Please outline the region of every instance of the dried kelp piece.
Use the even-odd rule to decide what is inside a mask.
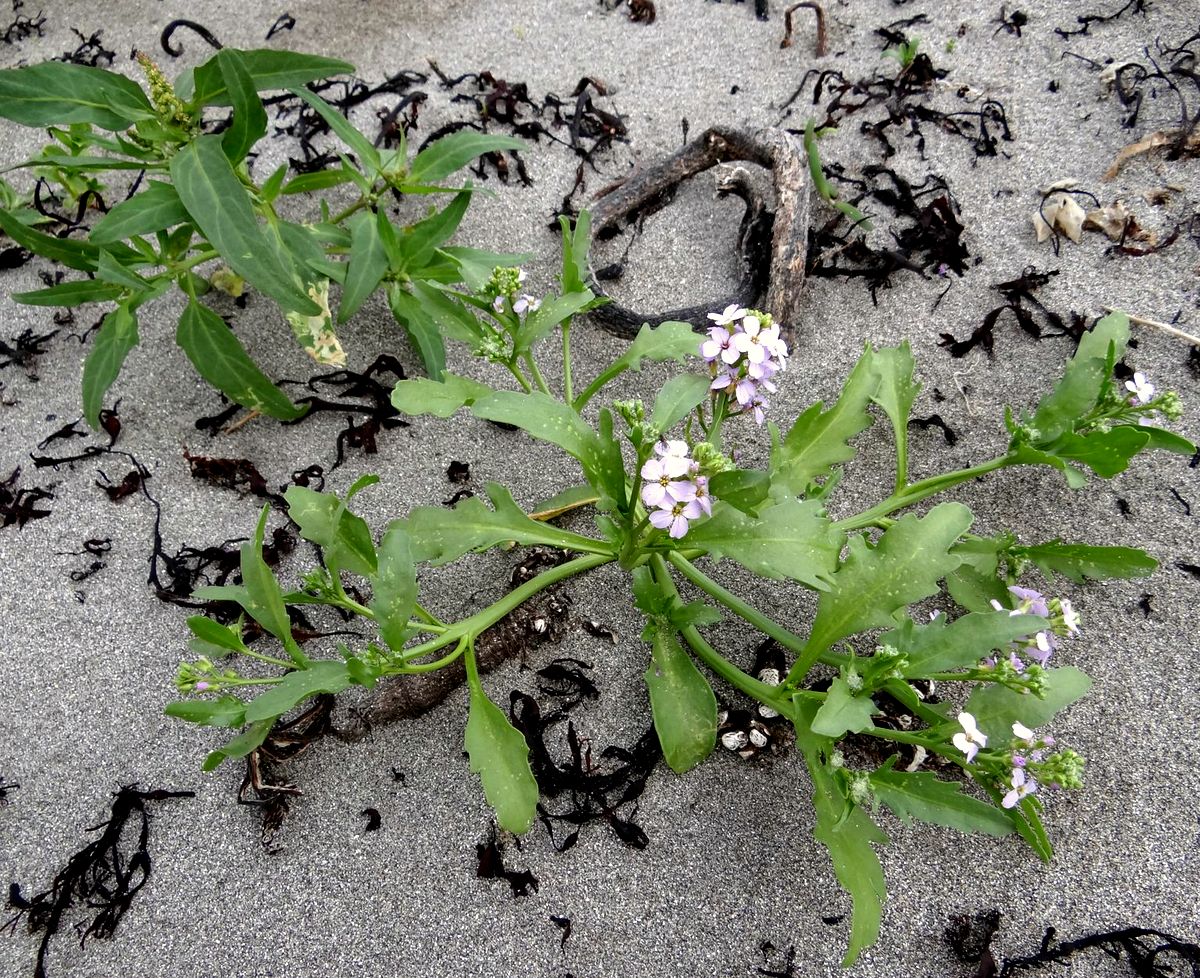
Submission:
[[[91,577],[107,566],[106,562],[100,558],[110,552],[112,548],[111,538],[92,538],[85,541],[82,550],[77,552],[55,552],[59,555],[90,556],[94,558],[86,568],[69,572],[69,577],[74,583],[79,583]],[[77,596],[81,595],[82,591],[76,591]]]
[[[593,664],[575,658],[561,657],[553,660],[546,666],[536,671],[538,679],[538,689],[542,694],[561,700],[560,711],[568,712],[585,699],[595,700],[599,698],[599,690],[586,671],[593,669]]]
[[[207,432],[210,437],[214,437],[222,431],[243,409],[241,405],[236,403],[231,403],[217,414],[199,418],[194,422],[194,426],[197,430]]]
[[[496,826],[492,823],[488,840],[476,844],[477,866],[477,877],[483,879],[504,879],[510,886],[514,899],[539,890],[539,881],[530,871],[516,871],[507,868],[504,861],[505,846],[498,838]]]
[[[776,201],[774,216],[756,206],[747,181],[732,181],[726,184],[727,191],[746,195],[748,208],[738,237],[744,271],[737,292],[726,301],[647,315],[611,303],[593,311],[591,318],[604,328],[629,338],[647,321],[678,320],[706,328],[708,309],[730,303],[752,307],[765,289],[765,310],[788,328],[798,321],[807,249],[809,194],[806,156],[795,137],[778,129],[765,129],[757,133],[714,127],[662,162],[636,172],[595,201],[591,207],[593,232],[598,237],[650,206],[654,206],[682,182],[721,163],[741,160],[758,164],[772,171]],[[599,296],[605,293],[593,280],[592,288]]]
[[[45,36],[45,25],[46,19],[41,10],[35,17],[30,17],[20,12],[24,5],[22,0],[13,0],[12,9],[15,15],[13,20],[0,35],[0,41],[11,45],[28,39],[35,36],[40,37]]]
[[[0,806],[6,805],[10,803],[9,793],[22,787],[19,782],[9,782],[0,774]]]
[[[582,825],[603,821],[621,841],[634,848],[643,849],[650,843],[646,834],[635,822],[637,801],[645,790],[646,780],[662,755],[657,735],[652,725],[629,750],[615,746],[606,747],[599,754],[601,765],[594,765],[590,743],[586,749],[572,722],[561,708],[544,717],[537,701],[515,689],[510,695],[510,716],[515,727],[523,733],[530,750],[530,764],[541,794],[547,798],[567,797],[568,805],[559,811],[551,811],[543,802],[538,805],[539,818],[557,849],[563,852],[576,844]],[[557,763],[546,744],[547,731],[565,721],[567,725],[565,736],[568,760],[564,766]],[[555,826],[561,823],[572,829],[561,841],[555,838]],[[627,815],[621,811],[627,804],[634,807]]]
[[[215,49],[222,49],[223,45],[210,30],[195,21],[181,18],[170,21],[164,28],[160,36],[160,44],[165,53],[173,57],[178,57],[182,55],[184,50],[181,44],[172,46],[171,39],[176,32],[181,29],[190,30]]]
[[[1128,12],[1146,15],[1148,11],[1148,0],[1128,0],[1123,6],[1109,14],[1095,13],[1080,15],[1075,18],[1079,27],[1069,30],[1062,28],[1055,28],[1053,32],[1065,40],[1077,36],[1088,35],[1092,26],[1111,22],[1116,20]]]
[[[566,941],[570,938],[572,930],[572,922],[570,918],[564,915],[550,915],[549,919],[561,932],[560,949],[565,948]]]
[[[231,490],[243,495],[252,495],[269,501],[282,512],[287,512],[287,503],[283,496],[271,490],[262,474],[250,460],[242,458],[215,458],[190,454],[185,445],[183,455],[189,466],[193,478],[219,488]]]
[[[58,334],[58,329],[42,334],[35,334],[32,328],[27,328],[10,341],[0,340],[0,356],[7,358],[0,362],[0,369],[15,365],[21,367],[32,379],[36,379],[33,369],[36,359],[47,352],[46,344]]]
[[[37,504],[54,498],[53,493],[49,487],[38,486],[18,488],[17,484],[22,470],[17,466],[8,477],[0,482],[0,526],[5,527],[15,525],[20,529],[32,521],[50,516],[50,510],[39,508]]]
[[[115,59],[115,52],[105,47],[101,41],[102,31],[98,30],[87,36],[75,28],[71,29],[79,40],[79,44],[72,50],[63,52],[60,56],[53,60],[91,67],[111,67]]]
[[[1003,29],[1007,34],[1022,38],[1022,30],[1028,23],[1028,15],[1021,11],[1014,9],[1011,13],[1007,12],[1006,6],[1002,4],[999,15],[995,20],[999,25],[993,33],[993,38]]]
[[[1176,561],[1176,567],[1187,574],[1200,581],[1200,565],[1198,565],[1182,561]]]
[[[89,445],[81,452],[74,455],[60,456],[48,456],[30,455],[31,459],[37,468],[50,467],[57,469],[60,465],[66,465],[107,455],[119,455],[129,460],[135,468],[144,468],[133,455],[113,448],[119,438],[121,430],[121,423],[118,411],[120,400],[110,409],[101,409],[98,417],[100,428],[108,437],[108,445]],[[77,420],[56,430],[40,442],[37,447],[42,449],[61,440],[65,441],[73,437],[88,437],[92,432],[80,427],[83,419]]]
[[[463,484],[470,480],[470,463],[455,460],[451,460],[447,469],[447,477],[452,483]]]
[[[991,943],[1000,926],[1001,914],[996,908],[970,915],[966,914],[955,915],[950,918],[950,923],[944,934],[944,939],[959,960],[966,963],[979,965],[973,978],[995,978],[998,972],[997,965],[991,950]]]
[[[101,830],[101,835],[71,856],[66,865],[56,875],[49,889],[27,899],[22,898],[18,884],[11,885],[10,900],[18,910],[14,921],[24,918],[29,934],[42,933],[34,975],[38,978],[46,978],[45,959],[50,942],[59,932],[68,914],[76,908],[86,908],[89,916],[75,925],[84,945],[89,937],[110,939],[134,898],[151,876],[152,861],[149,849],[149,816],[145,804],[169,799],[194,797],[195,792],[161,790],[141,791],[133,784],[115,791],[109,820],[88,831]],[[132,852],[127,850],[129,824],[136,828],[136,842]]]
[[[473,497],[475,494],[471,489],[461,489],[456,492],[449,498],[442,501],[442,505],[451,509],[464,499]]]
[[[568,559],[567,553],[559,549],[547,547],[531,547],[526,550],[525,555],[522,559],[513,569],[510,575],[509,584],[514,588],[531,580],[544,571],[560,565]]]
[[[981,347],[991,356],[994,343],[994,327],[1003,313],[1011,312],[1024,332],[1038,340],[1068,335],[1077,341],[1082,335],[1087,325],[1086,318],[1072,311],[1069,322],[1041,302],[1034,293],[1058,275],[1058,270],[1043,272],[1032,266],[1027,266],[1018,278],[993,285],[1005,300],[1004,304],[993,309],[985,315],[981,324],[964,340],[959,340],[951,333],[942,333],[938,346],[947,347],[953,357],[961,358],[977,346]]]
[[[380,432],[409,426],[389,399],[395,382],[406,378],[404,368],[394,356],[385,354],[378,356],[362,373],[344,369],[314,376],[307,383],[308,388],[318,394],[298,399],[298,403],[309,408],[304,416],[287,424],[300,424],[319,413],[330,411],[347,415],[347,426],[338,434],[336,444],[336,459],[329,471],[343,464],[347,448],[360,448],[367,454],[378,453],[377,437]],[[356,422],[350,412],[365,414],[364,421]],[[320,389],[332,389],[331,399],[321,395]],[[385,382],[376,378],[390,374],[393,380]]]
[[[112,483],[104,472],[99,473],[104,481],[96,480],[95,485],[103,490],[112,502],[117,503],[128,497],[138,493],[143,489],[145,479],[149,477],[149,473],[140,467],[136,467],[127,473],[119,483]]]
[[[288,12],[280,14],[270,28],[265,36],[265,40],[270,40],[278,33],[286,31],[290,31],[296,26],[296,18]]]
[[[32,259],[32,253],[19,246],[14,245],[0,249],[0,271],[9,270],[22,267]]]
[[[1056,944],[1057,928],[1048,927],[1043,937],[1040,950],[1035,954],[1013,959],[1007,959],[999,972],[1000,978],[1007,978],[1035,970],[1044,972],[1050,965],[1059,965],[1088,951],[1101,950],[1109,960],[1126,961],[1129,973],[1140,978],[1160,978],[1183,973],[1182,966],[1189,966],[1193,978],[1200,978],[1200,946],[1153,928],[1131,927],[1095,934]]]
[[[958,436],[943,419],[939,414],[935,413],[926,418],[911,418],[907,424],[926,430],[932,427],[939,428],[942,432],[947,445],[954,446],[958,440]]]
[[[369,833],[378,831],[381,826],[381,816],[379,811],[371,806],[359,812],[360,816],[366,818],[366,823],[364,827],[364,832]]]
[[[796,951],[794,946],[789,946],[786,952],[782,952],[782,960],[778,967],[772,964],[772,959],[779,950],[769,941],[763,941],[759,948],[762,959],[762,965],[756,969],[756,973],[764,978],[799,978],[795,963]]]
[[[827,50],[827,34],[824,9],[822,5],[814,0],[802,0],[802,2],[794,3],[785,10],[785,33],[779,48],[784,49],[791,46],[793,39],[793,14],[799,9],[810,9],[814,12],[816,21],[814,56],[818,58],[826,56]]]

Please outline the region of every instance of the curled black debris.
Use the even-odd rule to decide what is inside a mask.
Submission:
[[[1183,973],[1173,963],[1189,966],[1192,978],[1200,978],[1200,946],[1155,929],[1132,927],[1090,935],[1070,941],[1055,943],[1057,929],[1048,927],[1043,937],[1039,951],[1027,956],[1006,960],[999,974],[1000,978],[1008,978],[1036,970],[1044,971],[1053,965],[1059,965],[1087,951],[1100,950],[1109,960],[1126,961],[1129,973],[1137,978],[1155,978]]]
[[[447,471],[447,478],[453,483],[462,484],[470,481],[470,467],[469,463],[456,460],[452,460],[449,464]]]
[[[296,18],[287,11],[279,15],[266,34],[265,39],[270,40],[278,33],[292,30],[296,24]]]
[[[599,690],[588,674],[593,667],[591,663],[571,657],[561,657],[553,660],[546,666],[536,671],[538,679],[538,689],[542,694],[561,700],[559,710],[568,712],[584,699],[595,700],[599,698]]]
[[[51,510],[38,507],[38,503],[53,499],[53,494],[49,487],[36,486],[18,488],[17,484],[22,470],[18,467],[13,470],[10,476],[0,482],[0,526],[6,527],[15,525],[20,529],[32,521],[50,516]]]
[[[943,937],[960,961],[979,965],[972,978],[994,978],[997,974],[997,965],[991,950],[991,943],[1001,924],[1001,915],[996,908],[972,914],[953,915]]]
[[[576,844],[582,826],[593,822],[604,821],[619,839],[632,848],[643,849],[650,843],[646,834],[635,821],[638,801],[645,789],[647,778],[663,754],[654,727],[649,728],[630,749],[610,745],[601,751],[595,765],[590,744],[579,737],[573,723],[561,709],[544,717],[537,700],[515,689],[510,695],[510,714],[515,727],[523,733],[530,749],[530,763],[541,794],[548,799],[565,798],[566,806],[554,812],[544,802],[538,805],[539,818],[557,849],[564,852]],[[546,744],[546,732],[566,720],[567,727],[565,737],[569,760],[561,767],[555,760]],[[555,838],[555,825],[565,825],[572,830],[560,840]],[[621,811],[627,806],[633,806],[627,814]]]
[[[756,973],[764,978],[799,978],[795,966],[796,951],[794,946],[789,946],[786,952],[782,952],[769,941],[762,941],[759,948],[763,964],[756,969]],[[772,963],[774,958],[778,953],[782,959],[777,965]]]
[[[934,427],[939,428],[942,432],[947,445],[953,446],[958,442],[958,436],[942,418],[939,414],[935,413],[926,418],[913,418],[909,420],[909,425],[918,427],[924,430]]]
[[[194,21],[186,19],[176,19],[168,23],[164,28],[160,37],[160,44],[165,53],[173,57],[178,57],[182,55],[184,50],[181,44],[172,46],[171,41],[174,34],[181,29],[186,29],[195,33],[212,47],[219,50],[224,47],[212,32],[202,25]]]
[[[1018,278],[993,285],[1006,301],[985,315],[980,325],[965,340],[959,340],[951,333],[942,333],[938,345],[948,348],[952,357],[961,358],[977,346],[992,355],[994,340],[994,327],[1005,312],[1011,312],[1023,331],[1038,340],[1068,335],[1077,341],[1084,332],[1087,322],[1083,316],[1071,312],[1069,322],[1058,313],[1048,307],[1034,294],[1059,274],[1057,270],[1042,272],[1029,265]]]
[[[1146,14],[1148,9],[1148,0],[1128,0],[1123,6],[1108,14],[1097,13],[1078,15],[1075,20],[1080,26],[1074,29],[1055,28],[1054,33],[1065,40],[1075,36],[1089,35],[1092,25],[1107,23],[1115,20],[1128,12]]]
[[[1176,567],[1196,579],[1200,581],[1200,565],[1190,563],[1181,561],[1176,561]]]
[[[1153,595],[1145,592],[1138,601],[1138,608],[1142,611],[1144,618],[1149,618],[1154,611],[1152,604]]]
[[[471,489],[461,489],[456,492],[449,498],[442,501],[442,505],[446,507],[452,508],[465,498],[473,497],[475,494]]]
[[[242,458],[215,458],[191,454],[185,446],[183,452],[193,478],[219,488],[230,490],[243,495],[252,495],[269,501],[282,512],[286,512],[287,504],[283,496],[271,490],[262,474],[250,460]]]
[[[1002,30],[1010,35],[1014,35],[1018,38],[1022,37],[1022,30],[1028,23],[1028,15],[1021,11],[1014,9],[1011,13],[1007,12],[1006,6],[1002,4],[999,15],[994,21],[999,25],[993,33],[993,38]]]
[[[105,47],[101,41],[102,31],[98,30],[87,36],[73,27],[72,32],[78,37],[79,43],[75,49],[63,52],[56,60],[91,67],[111,67],[115,59],[115,52]]]
[[[549,920],[561,930],[560,948],[565,948],[566,941],[570,938],[572,930],[572,922],[570,918],[564,915],[550,915]]]
[[[1116,500],[1117,509],[1124,518],[1128,519],[1131,513],[1131,507],[1126,499],[1118,497]]]
[[[503,879],[509,884],[514,898],[526,896],[539,890],[539,881],[529,870],[519,871],[508,869],[504,861],[505,847],[499,840],[494,822],[490,828],[489,839],[475,845],[478,863],[476,874],[479,879]]]
[[[0,774],[0,805],[7,805],[11,800],[8,795],[12,791],[17,790],[22,786],[17,782],[7,782],[4,777]]]
[[[1192,516],[1192,511],[1190,503],[1173,487],[1169,487],[1169,490],[1184,510],[1184,516]]]
[[[113,483],[103,471],[99,472],[102,480],[96,480],[95,485],[103,490],[111,501],[116,503],[137,493],[143,488],[144,481],[150,474],[139,466],[129,471],[119,483]]]
[[[69,577],[74,583],[81,583],[105,568],[108,564],[101,558],[112,550],[111,538],[92,538],[85,541],[82,550],[77,552],[59,552],[58,555],[88,556],[93,558],[85,568],[71,571]]]
[[[7,358],[0,362],[0,369],[15,365],[21,367],[33,381],[37,379],[33,371],[36,358],[47,352],[47,344],[58,334],[58,330],[36,335],[31,328],[27,328],[10,341],[0,340],[0,356]]]
[[[584,619],[582,626],[585,632],[594,637],[611,642],[616,646],[618,638],[617,633],[610,628],[594,620],[588,619]]]
[[[42,933],[34,978],[46,978],[45,957],[51,940],[58,934],[66,916],[75,908],[85,908],[92,916],[74,925],[84,945],[89,937],[110,939],[135,896],[150,878],[152,865],[149,849],[149,816],[145,804],[169,799],[194,797],[194,792],[161,790],[141,791],[133,784],[115,791],[109,820],[89,831],[101,830],[100,836],[72,855],[55,877],[49,889],[27,899],[21,896],[19,884],[12,883],[9,900],[18,910],[10,924],[23,919],[30,934]],[[122,844],[128,842],[126,828],[131,822],[136,828],[136,845],[131,853]]]
[[[366,818],[366,824],[363,831],[369,833],[378,831],[381,826],[381,816],[378,810],[372,807],[368,807],[360,812],[360,817]]]
[[[406,784],[406,774],[397,767],[392,765],[391,772],[391,777],[393,782],[402,786]]]
[[[46,19],[41,10],[35,17],[30,17],[20,12],[23,7],[21,0],[14,0],[12,9],[15,16],[13,20],[0,35],[0,41],[11,45],[28,39],[34,36],[41,37],[45,36],[45,25]]]

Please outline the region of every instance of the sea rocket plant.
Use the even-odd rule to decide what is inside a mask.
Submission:
[[[561,294],[538,301],[524,292],[520,269],[500,266],[474,291],[428,290],[423,295],[456,337],[509,370],[521,390],[498,390],[461,374],[400,382],[391,401],[404,414],[446,417],[461,408],[556,446],[577,462],[584,485],[574,484],[528,514],[496,483],[455,507],[419,506],[391,524],[376,548],[368,525],[348,507],[362,480],[343,498],[298,487],[287,490],[290,516],[323,553],[324,566],[303,578],[303,591],[285,595],[261,557],[267,514],[242,554],[243,586],[198,592],[197,599],[235,601],[284,647],[287,660],[246,648],[241,627],[192,618],[197,651],[212,658],[236,654],[285,671],[276,679],[216,669],[208,657],[180,668],[179,691],[200,697],[171,706],[172,715],[247,730],[211,755],[208,766],[255,751],[276,719],[314,693],[432,671],[462,660],[471,694],[465,746],[502,827],[520,833],[535,820],[539,793],[524,737],[486,694],[475,658],[475,640],[534,594],[571,576],[611,563],[626,574],[633,603],[645,618],[642,670],[662,754],[672,770],[685,771],[706,758],[719,740],[714,677],[755,702],[764,716],[791,723],[814,789],[816,829],[855,902],[847,964],[878,934],[882,869],[874,848],[886,839],[871,815],[882,804],[904,817],[1022,836],[1043,859],[1050,855],[1039,799],[1049,786],[1080,787],[1084,759],[1033,730],[1087,691],[1087,676],[1051,655],[1056,641],[1079,633],[1079,617],[1070,603],[1021,583],[1027,569],[1075,580],[1145,575],[1156,565],[1139,551],[1050,542],[1023,546],[1014,535],[973,536],[971,511],[956,501],[904,512],[958,485],[1011,465],[1043,465],[1073,485],[1121,471],[1138,451],[1153,447],[1191,455],[1190,442],[1140,420],[1178,411],[1171,393],[1133,404],[1110,373],[1128,341],[1125,318],[1109,316],[1084,334],[1059,386],[1031,414],[1009,415],[1007,452],[971,467],[910,481],[907,427],[919,390],[909,346],[864,351],[835,405],[813,404],[787,431],[772,429],[769,465],[743,469],[736,441],[757,429],[725,422],[746,415],[761,424],[789,351],[767,314],[733,304],[713,315],[702,340],[685,322],[648,326],[576,394],[569,338],[572,317],[600,302],[587,287],[587,217],[573,229],[564,222]],[[445,623],[420,604],[418,568],[510,544],[549,546],[574,554],[487,607]],[[856,514],[828,506],[855,437],[872,424],[877,412],[891,424],[897,452],[891,493]],[[371,622],[379,638],[334,659],[309,660],[290,629],[287,603],[324,604]],[[647,404],[636,398],[596,408],[591,402],[613,379],[650,361],[693,361],[699,352],[708,371],[671,377]],[[777,643],[781,666],[769,681],[744,669],[743,629],[708,630],[725,616],[736,617]],[[791,582],[814,592],[810,616],[787,604],[782,622],[759,610],[766,597],[746,580]],[[913,746],[913,764],[864,766],[857,737]],[[537,365],[538,345],[556,330],[561,341],[561,394]],[[968,690],[956,713],[920,695],[925,680]],[[876,720],[888,700],[900,703],[913,722],[901,730]],[[961,612],[926,618],[914,606],[940,593]],[[935,754],[954,762],[957,781],[920,765]],[[563,513],[593,508],[592,534],[578,511],[569,530],[553,523]],[[753,729],[728,738],[738,752],[760,745]],[[713,578],[731,563],[738,593]],[[239,689],[273,686],[255,699],[241,699]],[[343,575],[363,578],[348,591]],[[681,582],[699,597],[685,602]]]

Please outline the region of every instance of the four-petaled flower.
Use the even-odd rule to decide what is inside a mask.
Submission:
[[[687,532],[690,520],[694,520],[704,515],[704,507],[693,497],[691,500],[674,502],[664,501],[649,517],[650,523],[658,529],[669,529],[669,536],[674,539],[682,538]]]
[[[695,485],[687,478],[691,473],[691,462],[687,457],[673,454],[665,454],[657,458],[648,459],[641,469],[641,476],[645,481],[641,493],[642,500],[648,506],[670,506],[677,502],[686,502],[695,498],[696,492]]]
[[[1081,619],[1079,614],[1068,599],[1060,599],[1059,603],[1063,626],[1071,636],[1075,636],[1079,634],[1079,628]]]
[[[1138,371],[1133,374],[1133,379],[1125,381],[1125,386],[1133,395],[1136,404],[1145,404],[1152,400],[1156,391],[1154,385],[1150,383],[1143,372]]]
[[[727,326],[741,319],[747,315],[748,310],[731,303],[722,313],[709,313],[707,318],[715,323],[719,327]]]
[[[720,313],[712,313],[707,316],[715,325],[708,329],[708,338],[700,344],[700,353],[712,371],[711,389],[735,400],[742,413],[751,413],[759,425],[764,423],[768,402],[760,392],[773,393],[777,389],[772,379],[776,373],[785,370],[789,353],[786,342],[780,337],[780,327],[766,314],[731,305]]]
[[[952,738],[953,745],[964,753],[968,764],[974,759],[979,749],[987,746],[987,735],[980,731],[973,715],[967,712],[960,712],[957,717],[958,721],[963,728],[963,732],[957,733]]]
[[[1001,803],[1004,808],[1010,809],[1016,806],[1021,799],[1037,791],[1037,783],[1032,776],[1027,775],[1023,767],[1014,767],[1010,783],[1013,787],[1004,797]]]
[[[520,298],[513,302],[513,311],[518,315],[523,315],[527,312],[535,312],[541,307],[541,300],[534,297],[528,294],[522,294]]]

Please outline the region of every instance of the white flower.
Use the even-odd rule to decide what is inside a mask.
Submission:
[[[522,294],[522,296],[513,303],[513,311],[519,315],[523,315],[527,312],[535,312],[541,307],[541,300],[534,297],[528,294]]]
[[[748,311],[744,308],[739,307],[735,304],[731,304],[721,313],[712,313],[708,314],[707,318],[714,322],[717,326],[725,327],[732,324],[746,316]]]
[[[506,297],[502,295],[497,295],[494,299],[492,305],[495,312],[500,313],[504,312]]]
[[[1013,735],[1017,738],[1024,741],[1028,744],[1033,744],[1036,738],[1035,734],[1031,729],[1019,722],[1013,722],[1012,727]]]
[[[1064,598],[1059,601],[1062,622],[1068,633],[1073,636],[1078,635],[1081,618],[1079,614],[1073,607],[1070,601]]]
[[[957,717],[958,721],[963,728],[963,732],[955,734],[952,739],[953,745],[965,754],[968,764],[972,761],[981,747],[987,747],[987,736],[980,731],[972,714],[965,712],[960,712]]]
[[[1027,776],[1023,768],[1018,767],[1013,769],[1011,781],[1012,789],[1004,797],[1001,803],[1004,808],[1010,809],[1016,806],[1021,799],[1037,791],[1037,782],[1031,777]]]
[[[1156,390],[1153,384],[1148,381],[1144,373],[1138,371],[1134,373],[1133,379],[1125,381],[1125,387],[1134,395],[1135,403],[1144,404],[1153,399]]]

